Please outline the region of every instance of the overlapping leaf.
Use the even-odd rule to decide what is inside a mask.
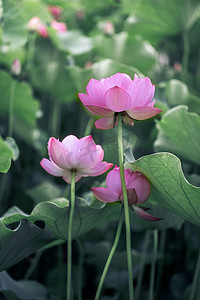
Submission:
[[[107,37],[102,35],[96,37],[96,49],[101,57],[109,58],[121,63],[133,66],[145,73],[149,71],[155,64],[157,59],[157,53],[155,49],[148,42],[143,40],[142,37],[130,35],[126,32],[122,32],[111,37]]]
[[[200,116],[194,113],[187,112],[187,106],[178,106],[171,109],[163,115],[162,120],[157,122],[158,135],[154,145],[157,151],[169,151],[187,160],[196,164],[200,165],[200,137],[199,133],[200,129]]]
[[[163,0],[159,0],[149,1],[150,0],[135,1],[125,0],[122,5],[124,10],[129,13],[132,13],[132,17],[128,18],[129,29],[132,34],[141,34],[145,39],[149,40],[153,43],[156,44],[163,39],[163,37],[176,35],[185,31],[188,31],[196,21],[199,16],[200,7],[198,1],[194,0],[193,1],[181,0],[171,0],[167,1]]]
[[[147,177],[151,184],[151,198],[159,204],[167,208],[174,213],[188,221],[197,225],[200,225],[200,188],[194,186],[189,183],[185,178],[183,174],[180,161],[175,155],[168,153],[158,153],[142,157],[135,162],[127,166],[135,171],[140,171]]]

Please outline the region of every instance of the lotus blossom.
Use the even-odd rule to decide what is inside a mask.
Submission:
[[[58,6],[50,6],[52,5],[48,6],[48,9],[51,14],[55,19],[59,19],[62,13],[62,8]]]
[[[87,136],[80,139],[73,135],[70,135],[66,137],[61,142],[53,137],[50,138],[48,142],[48,147],[49,159],[43,158],[40,163],[43,168],[50,174],[54,176],[62,177],[67,183],[71,183],[71,172],[75,170],[76,174],[75,180],[76,182],[82,177],[93,176],[97,176],[102,174],[114,165],[103,161],[104,151],[100,145],[96,145],[94,141],[91,136]]]
[[[65,23],[63,22],[58,22],[55,20],[54,19],[51,23],[51,27],[55,29],[56,31],[61,32],[66,32],[67,31],[67,27]]]
[[[28,29],[33,31],[37,31],[38,27],[41,23],[41,21],[39,17],[35,16],[31,18],[28,23]]]
[[[17,58],[15,59],[14,60],[11,67],[11,71],[13,75],[18,76],[21,72],[21,64],[19,59]]]
[[[153,85],[148,77],[139,79],[136,74],[133,81],[127,74],[122,73],[118,73],[108,78],[102,79],[100,81],[93,79],[90,80],[86,88],[87,94],[81,93],[79,94],[79,98],[87,109],[91,112],[102,117],[102,118],[95,122],[96,128],[103,129],[109,129],[117,125],[118,119],[118,114],[121,113],[123,118],[123,122],[128,125],[134,125],[134,120],[144,120],[152,117],[158,114],[161,110],[155,107],[154,108],[155,100],[152,101],[156,87]]]
[[[129,169],[125,169],[125,180],[127,191],[128,201],[128,205],[132,207],[137,215],[146,220],[153,221],[162,220],[151,215],[144,211],[149,209],[142,207],[138,207],[147,201],[150,195],[150,184],[146,177],[142,173],[133,171]],[[107,188],[103,187],[95,187],[91,189],[97,199],[100,201],[109,203],[119,201],[123,204],[123,195],[120,174],[120,169],[117,165],[113,170],[108,173],[106,180]]]
[[[42,22],[39,17],[35,16],[36,17],[33,17],[29,20],[28,25],[28,29],[32,31],[37,31],[40,36],[45,38],[48,37],[48,33],[46,25],[42,23]]]

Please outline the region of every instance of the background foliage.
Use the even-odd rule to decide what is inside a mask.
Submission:
[[[151,196],[146,206],[151,208],[152,215],[163,218],[161,222],[151,223],[140,219],[131,212],[132,239],[134,270],[134,284],[136,288],[136,299],[148,299],[150,262],[152,258],[153,231],[158,229],[159,239],[159,248],[157,259],[155,299],[172,299],[176,300],[189,299],[199,247],[200,202],[200,115],[200,46],[200,5],[198,0],[120,0],[99,1],[41,0],[0,0],[0,168],[0,272],[0,293],[4,299],[64,299],[66,278],[66,238],[69,201],[69,187],[59,178],[54,178],[44,172],[39,163],[42,157],[47,156],[46,144],[50,136],[62,139],[69,134],[73,134],[80,138],[91,132],[96,143],[102,145],[105,153],[104,159],[118,165],[116,129],[106,131],[96,130],[93,125],[95,118],[82,107],[78,97],[78,92],[84,92],[89,79],[107,77],[117,72],[127,73],[133,78],[135,72],[140,76],[149,76],[156,87],[156,106],[164,111],[154,119],[136,123],[132,128],[124,127],[124,144],[127,167],[143,172],[151,183]],[[103,205],[93,198],[89,188],[104,184],[105,174],[97,178],[83,178],[76,184],[76,193],[77,197],[74,223],[73,262],[73,276],[76,280],[77,288],[73,290],[75,299],[93,299],[100,275],[114,239],[117,221],[119,217],[120,204]],[[128,299],[127,290],[127,272],[125,246],[125,233],[123,229],[120,242],[105,283],[102,300]],[[53,18],[48,9],[49,4],[62,7],[62,14],[59,20],[67,24],[68,30],[62,33],[57,32],[49,25]],[[36,33],[28,30],[27,24],[32,16],[38,16],[47,27],[49,38],[43,38]],[[17,76],[12,76],[11,67],[15,57],[20,60],[22,67],[21,73]],[[140,285],[141,267],[144,271],[141,290]],[[196,291],[196,300],[200,294],[200,289]],[[10,117],[12,113],[12,125],[10,129]]]

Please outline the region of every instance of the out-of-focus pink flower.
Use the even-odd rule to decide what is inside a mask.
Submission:
[[[39,24],[37,31],[40,36],[44,38],[47,38],[48,37],[48,33],[47,28],[42,22],[41,24]]]
[[[62,13],[62,8],[58,6],[50,6],[52,5],[48,6],[48,9],[51,14],[55,19],[59,19]]]
[[[63,32],[67,31],[67,25],[63,22],[57,22],[56,20],[52,20],[51,25],[51,27],[55,29],[55,30],[59,32]]]
[[[35,16],[31,18],[28,23],[28,29],[33,31],[37,31],[38,29],[38,27],[41,23],[41,21],[39,17]]]
[[[11,70],[12,74],[17,76],[18,75],[21,73],[21,64],[19,59],[17,57],[16,60],[15,58],[11,67]]]
[[[114,34],[115,30],[112,22],[108,21],[106,21],[104,31],[106,34],[110,35]]]
[[[29,30],[38,32],[38,33],[40,36],[45,38],[48,37],[48,33],[47,28],[42,22],[39,17],[35,16],[36,17],[33,17],[29,20],[28,24],[28,28]]]
[[[103,161],[104,151],[100,145],[96,145],[91,136],[87,136],[80,139],[73,135],[68,135],[70,136],[65,137],[62,142],[52,137],[49,139],[48,144],[49,160],[45,158],[40,163],[43,168],[49,173],[54,176],[62,177],[66,182],[71,183],[71,172],[74,171],[76,172],[76,182],[82,177],[93,176],[97,176],[103,173],[113,166],[113,164]]]
[[[133,120],[142,120],[150,118],[158,114],[161,110],[155,107],[154,108],[155,100],[152,101],[154,95],[155,87],[151,82],[149,78],[147,77],[139,79],[136,74],[133,81],[127,74],[122,73],[118,73],[108,78],[102,79],[100,81],[93,79],[90,80],[86,88],[87,94],[82,93],[78,94],[80,99],[87,109],[96,115],[103,117],[95,122],[96,128],[103,129],[109,129],[117,125],[118,119],[118,114],[121,113],[123,118],[123,122],[128,125],[134,125]]]
[[[177,62],[176,63],[175,61],[173,66],[175,71],[177,72],[181,72],[182,68],[182,67],[181,63]]]
[[[135,172],[129,169],[125,169],[125,181],[127,190],[128,202],[129,206],[132,206],[136,214],[142,218],[146,220],[156,221],[162,219],[152,216],[145,212],[146,208],[137,206],[142,204],[148,200],[150,193],[150,184],[146,177],[142,174],[138,172]],[[119,201],[123,203],[123,195],[121,183],[120,172],[120,168],[116,166],[113,170],[108,173],[106,180],[107,188],[103,187],[95,187],[91,189],[97,199],[103,202],[114,202]]]
[[[85,14],[83,10],[80,10],[76,11],[76,16],[78,20],[83,20],[85,18]]]

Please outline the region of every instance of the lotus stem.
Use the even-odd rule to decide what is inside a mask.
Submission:
[[[124,170],[123,155],[123,151],[122,130],[122,118],[121,114],[118,114],[118,145],[119,161],[120,173],[122,189],[123,194],[124,208],[125,219],[126,237],[126,243],[127,257],[128,271],[129,291],[129,300],[134,300],[133,281],[132,261],[131,246],[131,237],[130,222],[129,213],[128,200],[126,187]]]
[[[75,205],[75,175],[76,175],[75,171],[72,171],[71,174],[71,195],[70,210],[69,214],[68,233],[68,243],[67,268],[67,300],[71,300],[71,288],[72,262],[72,227],[73,217]]]
[[[99,299],[102,289],[105,279],[106,276],[110,265],[115,252],[118,245],[119,240],[120,238],[122,226],[123,220],[123,207],[121,210],[120,218],[118,224],[118,225],[114,242],[111,250],[107,260],[101,277],[97,290],[96,295],[94,300],[99,300]]]

